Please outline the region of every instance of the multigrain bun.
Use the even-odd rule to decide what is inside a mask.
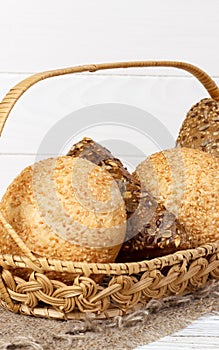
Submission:
[[[202,100],[191,108],[182,124],[176,144],[177,146],[193,148],[202,150],[215,156],[215,157],[219,157],[219,102],[214,100],[210,98],[207,98]]]
[[[219,165],[218,160],[211,155],[198,150],[187,148],[176,148],[158,153],[153,155],[138,165],[136,172],[140,179],[143,186],[144,186],[172,212],[175,214],[191,236],[191,243],[194,248],[200,245],[210,242],[215,241],[219,239]]]
[[[84,158],[107,170],[115,180],[118,185],[126,206],[127,218],[127,227],[125,239],[116,261],[123,262],[138,261],[163,255],[177,251],[177,250],[190,248],[190,243],[189,238],[183,227],[172,213],[167,210],[163,205],[156,201],[150,193],[146,189],[142,189],[139,179],[135,176],[129,173],[120,160],[114,157],[110,151],[89,138],[85,138],[71,147],[68,156]]]
[[[124,238],[126,227],[126,216],[124,203],[117,185],[109,173],[86,160],[64,156],[53,159],[46,159],[24,169],[8,188],[2,200],[1,207],[6,218],[32,252],[40,256],[65,260],[95,262],[114,262]],[[19,248],[9,238],[3,230],[1,234],[1,252],[6,253],[20,254]]]

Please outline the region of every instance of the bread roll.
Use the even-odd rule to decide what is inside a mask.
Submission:
[[[143,185],[175,215],[184,226],[191,237],[191,244],[193,248],[206,243],[215,241],[219,239],[219,165],[218,160],[211,155],[198,150],[187,148],[176,148],[156,153],[138,165],[136,171]]]
[[[180,249],[185,249],[190,247],[189,240],[183,226],[178,221],[173,214],[166,210],[164,206],[157,202],[146,189],[142,190],[139,180],[128,172],[119,159],[115,158],[110,151],[100,145],[89,138],[85,138],[73,146],[68,154],[69,156],[85,158],[105,169],[111,174],[118,184],[120,190],[126,206],[127,216],[127,228],[125,240],[117,258],[116,262],[123,262],[138,261],[171,253]]]
[[[6,218],[32,252],[40,256],[65,260],[95,262],[114,262],[124,239],[126,227],[126,215],[124,202],[117,185],[109,173],[86,160],[64,156],[53,159],[46,159],[24,169],[8,188],[2,200],[1,207]],[[1,251],[5,253],[20,254],[19,248],[7,236],[6,232],[1,232]]]
[[[186,117],[181,127],[177,140],[176,145],[183,147],[195,148],[204,151],[213,155],[219,158],[219,102],[209,98],[207,98],[202,100],[191,108]]]

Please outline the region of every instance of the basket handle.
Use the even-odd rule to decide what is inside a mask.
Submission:
[[[0,105],[0,136],[1,136],[5,123],[13,107],[17,101],[22,95],[25,91],[38,82],[45,79],[56,76],[74,73],[87,72],[85,71],[94,72],[100,70],[122,68],[147,67],[172,67],[185,70],[195,76],[202,84],[206,89],[212,98],[219,102],[219,89],[215,82],[210,78],[210,76],[199,68],[191,64],[183,62],[169,61],[137,61],[133,62],[119,62],[113,63],[93,64],[81,66],[78,66],[62,69],[53,70],[35,74],[27,78],[19,83],[11,89],[3,99]]]

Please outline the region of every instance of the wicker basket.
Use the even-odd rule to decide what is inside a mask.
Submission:
[[[211,279],[219,279],[219,242],[212,243],[195,249],[177,252],[171,255],[139,262],[102,264],[98,263],[82,263],[70,261],[62,261],[35,257],[8,223],[0,211],[0,223],[20,248],[23,253],[23,256],[16,256],[0,254],[0,301],[2,306],[14,312],[41,317],[60,319],[83,319],[87,313],[94,313],[97,318],[108,318],[124,314],[142,307],[151,299],[160,299],[166,296],[185,294],[203,286]],[[2,130],[12,108],[21,95],[34,84],[44,79],[60,75],[87,71],[94,72],[98,70],[114,68],[145,67],[152,67],[159,66],[180,68],[192,73],[205,87],[213,99],[219,101],[219,89],[209,76],[197,67],[183,62],[155,61],[147,61],[145,62],[131,62],[89,65],[57,70],[36,74],[26,79],[11,89],[0,104],[0,134]],[[69,283],[65,283],[57,278],[61,274],[68,274]],[[105,276],[99,285],[97,275]]]

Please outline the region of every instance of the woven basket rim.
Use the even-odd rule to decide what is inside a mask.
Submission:
[[[199,257],[203,257],[207,255],[219,252],[219,241],[216,241],[191,249],[177,251],[174,253],[151,259],[137,262],[117,263],[99,263],[79,262],[68,260],[64,260],[41,257],[37,258],[34,262],[32,261],[24,255],[2,254],[0,252],[0,260],[8,266],[16,268],[31,268],[42,271],[62,271],[79,274],[83,271],[89,269],[91,274],[99,275],[107,274],[113,275],[124,274],[130,274],[130,272],[137,273],[161,268],[165,266],[171,266],[179,263],[185,261],[195,260]]]

